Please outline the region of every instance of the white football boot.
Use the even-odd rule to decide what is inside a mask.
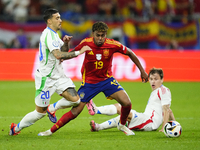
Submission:
[[[123,125],[120,123],[118,123],[117,127],[120,131],[124,132],[127,136],[131,135],[135,135],[135,133],[124,125]]]
[[[37,135],[40,136],[49,136],[53,134],[50,130],[50,129],[44,132],[41,132]]]

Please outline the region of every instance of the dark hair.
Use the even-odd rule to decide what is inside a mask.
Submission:
[[[45,10],[43,16],[44,21],[47,23],[47,20],[53,17],[52,16],[52,15],[59,12],[58,10],[52,8],[48,8],[50,9]]]
[[[107,24],[103,22],[99,21],[95,23],[94,23],[92,27],[92,32],[97,31],[103,32],[107,32],[108,28]]]
[[[152,74],[152,75],[156,73],[158,73],[161,79],[163,79],[164,76],[163,71],[161,68],[157,68],[153,67],[155,68],[150,69],[148,77]]]

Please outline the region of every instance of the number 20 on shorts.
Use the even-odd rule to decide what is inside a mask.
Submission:
[[[42,95],[41,93],[41,99],[49,99],[50,96],[49,91],[41,91]]]

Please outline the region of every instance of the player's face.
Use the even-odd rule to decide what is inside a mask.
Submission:
[[[60,17],[60,14],[58,13],[54,13],[56,14],[53,14],[51,19],[50,20],[50,24],[52,29],[56,31],[61,29],[61,25],[62,21]]]
[[[154,73],[156,74],[150,74],[149,78],[149,82],[152,89],[153,90],[154,90],[160,87],[163,83],[163,79],[161,79],[158,73]]]
[[[104,44],[106,36],[106,34],[108,33],[99,31],[95,31],[92,33],[93,35],[95,45],[100,46],[102,46]]]

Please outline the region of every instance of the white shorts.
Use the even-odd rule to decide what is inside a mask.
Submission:
[[[134,110],[131,110],[132,114],[132,118],[129,124],[128,123],[128,128],[132,130],[136,130],[147,131],[151,131],[153,130],[152,126],[153,122],[151,116],[149,115],[147,115],[143,113],[139,113]]]
[[[75,86],[71,79],[65,76],[65,75],[58,79],[54,79],[47,77],[42,77],[42,75],[37,71],[36,70],[35,79],[35,86],[36,90],[35,99],[35,104],[40,107],[47,107],[49,104],[51,96],[56,92],[56,93],[60,95],[61,94],[68,88],[71,87],[75,87]]]

